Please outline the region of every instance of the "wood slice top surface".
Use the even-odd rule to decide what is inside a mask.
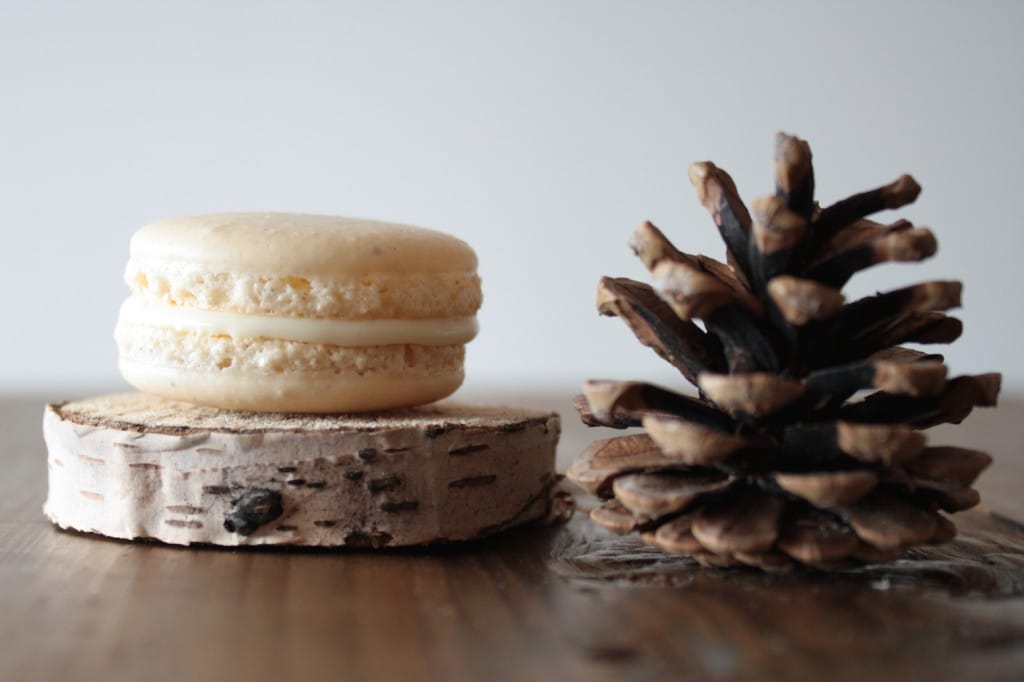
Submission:
[[[247,412],[227,411],[158,398],[144,393],[133,392],[103,396],[54,404],[50,406],[62,419],[87,426],[98,426],[142,433],[182,434],[195,431],[218,431],[232,433],[262,433],[275,431],[330,432],[363,432],[404,429],[419,430],[434,434],[453,429],[478,429],[514,431],[531,423],[539,423],[554,417],[554,412],[490,405],[473,405],[447,401],[425,406],[367,414],[307,414]]]

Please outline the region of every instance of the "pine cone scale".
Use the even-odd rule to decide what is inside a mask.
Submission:
[[[779,520],[785,504],[782,498],[768,494],[755,488],[740,486],[714,497],[697,512],[691,531],[696,539],[708,550],[718,554],[744,553],[749,555],[768,552],[774,545],[779,533]]]
[[[634,514],[656,517],[660,517],[682,511],[688,507],[699,497],[722,490],[730,484],[730,478],[724,474],[713,470],[706,471],[671,471],[629,474],[618,477],[613,481],[613,492],[617,500]]]
[[[929,542],[939,529],[939,516],[934,512],[922,508],[897,497],[881,493],[877,493],[852,505],[842,508],[841,512],[848,520],[855,533],[864,541],[882,549],[900,549]]]
[[[782,489],[807,501],[819,508],[833,508],[851,504],[862,498],[876,488],[879,482],[879,477],[875,472],[868,470],[854,470],[849,471],[802,473],[785,473],[781,472],[774,474],[774,480]]]
[[[627,324],[641,343],[653,349],[657,354],[675,367],[692,383],[696,384],[696,377],[700,372],[724,367],[724,361],[705,333],[691,321],[679,318],[649,285],[622,278],[606,278],[600,280],[598,288],[598,310],[601,315],[617,315]]]
[[[780,133],[775,138],[776,196],[785,203],[787,208],[805,219],[810,219],[814,209],[814,176],[810,146],[804,141],[796,137]]]
[[[853,555],[861,545],[860,540],[849,528],[828,515],[809,511],[802,514],[796,515],[784,526],[778,542],[778,549],[799,562],[815,566],[839,562]]]
[[[648,531],[642,535],[642,539],[648,544],[673,554],[691,554],[704,551],[703,545],[693,536],[692,531],[693,514],[685,514],[658,526],[655,532]]]
[[[666,456],[676,458],[681,463],[694,466],[709,466],[722,462],[741,450],[756,446],[755,442],[731,433],[711,428],[672,416],[646,415],[641,423],[651,438]]]

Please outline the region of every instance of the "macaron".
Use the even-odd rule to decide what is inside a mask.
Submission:
[[[236,213],[173,218],[146,225],[132,236],[125,279],[132,293],[121,308],[115,332],[121,373],[133,387],[160,397],[224,409],[270,412],[364,412],[426,404],[450,395],[463,383],[465,346],[477,333],[476,313],[482,301],[476,254],[464,241],[434,230],[368,220],[318,215],[271,213]]]

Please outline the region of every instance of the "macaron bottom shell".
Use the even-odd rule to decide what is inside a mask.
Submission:
[[[461,364],[458,369],[420,375],[354,374],[339,374],[332,371],[294,372],[227,371],[209,372],[135,362],[122,357],[119,362],[120,371],[129,384],[142,391],[165,398],[225,409],[264,412],[343,413],[377,411],[426,404],[449,396],[463,383],[464,375]]]
[[[328,413],[376,411],[428,403],[450,395],[462,384],[465,347],[461,344],[437,346],[406,344],[367,346],[345,346],[261,337],[238,337],[135,324],[119,324],[114,333],[120,352],[119,366],[123,377],[139,390],[169,399],[225,409],[267,412],[303,412]]]

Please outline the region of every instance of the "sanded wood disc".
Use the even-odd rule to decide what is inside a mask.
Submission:
[[[48,450],[49,492],[44,511],[58,526],[125,539],[151,538],[175,544],[342,546],[398,546],[480,538],[546,514],[555,480],[554,457],[561,424],[556,414],[501,407],[486,407],[443,403],[377,414],[341,415],[301,415],[231,412],[170,401],[136,392],[46,406],[43,432]]]

